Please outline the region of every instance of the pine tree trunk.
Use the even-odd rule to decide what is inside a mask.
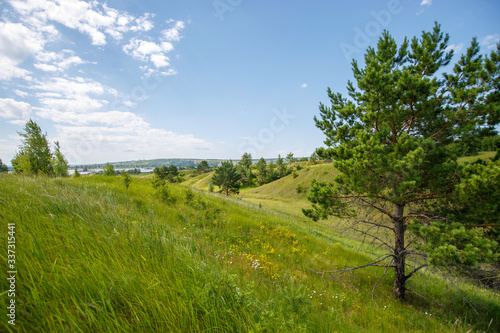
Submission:
[[[395,236],[394,257],[395,273],[394,280],[394,292],[397,299],[404,300],[405,296],[405,284],[406,280],[405,273],[405,238],[404,240],[406,228],[403,217],[404,209],[404,205],[396,205],[395,213],[394,218],[394,230]]]

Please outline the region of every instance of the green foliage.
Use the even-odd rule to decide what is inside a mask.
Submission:
[[[202,160],[198,165],[196,169],[198,174],[201,174],[207,172],[209,168],[208,162],[206,160]]]
[[[129,187],[132,180],[131,176],[126,171],[122,171],[121,175],[122,177],[122,182],[125,188],[128,190]]]
[[[249,153],[244,153],[241,158],[241,160],[237,163],[240,165],[245,169],[250,169],[252,165],[252,155]]]
[[[252,155],[249,153],[244,153],[241,158],[242,159],[238,162],[237,169],[240,174],[241,174],[242,178],[241,177],[241,182],[243,185],[252,186],[254,177],[252,170]]]
[[[50,151],[49,142],[47,138],[47,133],[43,134],[41,129],[31,118],[25,125],[24,132],[17,132],[22,138],[22,144],[20,147],[13,160],[11,161],[15,172],[30,175],[45,175],[49,176],[53,175],[52,156],[52,152]]]
[[[317,153],[315,152],[313,152],[310,157],[309,160],[312,164],[316,164],[317,160],[318,162],[319,157]]]
[[[283,159],[279,154],[276,163],[278,178],[281,178],[286,175],[287,169]]]
[[[293,170],[291,174],[293,179],[297,178],[298,176],[297,172],[295,171],[297,170]]]
[[[160,178],[169,182],[174,183],[172,182],[177,182],[180,180],[179,176],[179,172],[178,168],[174,165],[166,166],[165,165],[159,168],[157,166],[153,171],[154,174]]]
[[[73,174],[73,176],[76,178],[81,176],[81,175],[76,166]]]
[[[333,157],[333,150],[334,149],[330,148],[325,149],[324,147],[320,147],[315,150],[315,152],[319,159],[326,160],[331,160]]]
[[[296,187],[297,194],[298,193],[305,193],[307,190],[305,186],[301,184],[298,184]]]
[[[55,147],[53,163],[53,167],[54,173],[56,177],[67,177],[68,175],[69,163],[65,158],[61,152],[60,150],[60,146],[58,141],[55,142]]]
[[[117,173],[116,172],[113,165],[107,162],[104,168],[103,173],[106,176],[116,176]]]
[[[476,229],[467,229],[462,223],[445,223],[435,222],[429,225],[421,225],[415,224],[409,225],[409,229],[417,236],[425,241],[416,248],[423,250],[427,253],[430,263],[434,265],[446,265],[450,263],[467,266],[473,266],[480,262],[495,261],[499,260],[499,254],[497,249],[498,243],[491,239],[485,238],[481,231]]]
[[[224,161],[220,167],[216,168],[215,173],[212,179],[213,183],[219,187],[219,192],[224,192],[228,196],[230,192],[239,193],[239,189],[241,185],[240,181],[242,177],[241,175],[231,161]]]
[[[263,157],[262,156],[256,164],[257,174],[257,179],[259,186],[260,186],[266,183],[268,174],[267,165],[267,163]]]
[[[0,158],[0,173],[7,173],[9,170],[7,166],[8,165],[3,164],[2,160]]]
[[[157,175],[154,175],[154,176],[151,182],[154,190],[154,196],[164,203],[171,204],[175,204],[176,200],[177,201],[176,197],[172,196],[171,192],[167,184],[166,183],[165,179],[163,179]]]
[[[291,151],[288,155],[287,153],[286,159],[288,163],[289,164],[293,163],[297,160],[294,157],[294,155]]]
[[[498,105],[490,102],[488,98],[497,93],[500,77],[500,45],[488,56],[482,57],[477,40],[473,39],[470,46],[454,66],[452,74],[442,73],[452,60],[453,51],[447,52],[449,36],[443,34],[437,22],[432,32],[422,32],[421,38],[405,39],[399,48],[388,32],[384,32],[376,47],[366,49],[363,68],[353,59],[352,66],[355,82],[349,81],[347,87],[349,99],[328,89],[331,107],[320,104],[320,118],[314,117],[316,124],[326,135],[325,143],[329,148],[334,160],[334,166],[341,172],[334,180],[334,184],[312,183],[309,199],[313,202],[313,208],[305,211],[306,215],[313,218],[324,218],[330,214],[353,217],[351,207],[360,207],[360,213],[368,214],[372,209],[381,214],[380,219],[368,221],[380,226],[389,224],[393,226],[394,238],[389,262],[395,268],[394,289],[397,298],[404,299],[406,283],[413,273],[405,274],[405,260],[406,254],[405,233],[409,219],[415,216],[421,220],[420,224],[438,223],[443,201],[452,202],[458,198],[454,190],[459,190],[461,166],[456,162],[457,152],[446,146],[456,140],[470,141],[477,137],[483,127],[495,125]],[[444,258],[452,260],[457,256],[440,256],[436,262],[444,263]],[[460,247],[450,239],[450,246]],[[482,200],[484,193],[476,191]],[[494,200],[499,201],[496,191]],[[457,263],[466,263],[465,258]],[[468,236],[482,234],[474,232]]]

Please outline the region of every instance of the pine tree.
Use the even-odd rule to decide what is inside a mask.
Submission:
[[[283,177],[286,173],[286,165],[284,164],[284,160],[279,154],[278,157],[276,164],[277,168],[278,178],[279,178]]]
[[[239,193],[241,174],[238,173],[236,168],[231,161],[223,161],[220,167],[216,168],[215,173],[212,179],[213,183],[219,187],[219,192],[224,192],[228,196],[230,192]]]
[[[268,170],[267,169],[267,163],[263,157],[261,157],[261,158],[256,164],[256,168],[258,173],[257,178],[259,186],[265,184],[267,179]]]
[[[473,39],[471,45],[454,66],[451,74],[441,74],[452,59],[453,51],[447,52],[449,36],[443,34],[437,22],[432,32],[422,32],[421,38],[405,39],[399,48],[388,32],[384,32],[376,47],[367,49],[362,67],[353,59],[352,66],[355,82],[348,82],[349,99],[328,89],[331,107],[320,104],[320,118],[315,117],[316,126],[326,134],[325,144],[330,148],[334,158],[334,165],[340,172],[332,184],[313,181],[308,198],[313,204],[312,209],[303,209],[304,213],[315,220],[332,215],[349,218],[388,231],[393,237],[373,236],[390,250],[387,256],[367,265],[380,266],[394,269],[394,293],[397,298],[404,299],[407,281],[419,270],[429,264],[473,264],[479,260],[496,260],[498,248],[495,241],[485,236],[481,227],[471,224],[464,229],[464,221],[446,213],[445,207],[460,208],[460,187],[473,188],[466,180],[467,174],[457,162],[455,152],[446,146],[455,140],[474,136],[482,126],[492,126],[496,118],[490,115],[498,113],[498,104],[487,104],[488,96],[499,91],[500,45],[488,56],[481,56],[477,40]],[[497,187],[484,192],[476,189],[477,199],[483,198],[496,203],[500,201],[499,191]],[[425,254],[411,248],[406,238],[409,226],[420,238],[420,248]],[[407,258],[419,254],[440,259],[408,267]],[[491,170],[470,173],[496,184],[499,175]],[[457,255],[441,256],[425,247],[425,243],[439,245],[440,251],[448,251]],[[498,205],[491,204],[489,216],[500,216]],[[460,257],[473,253],[482,253],[482,257],[469,260]],[[438,230],[439,240],[433,239],[430,230]],[[468,244],[474,244],[469,251],[460,251]],[[490,220],[485,217],[480,220],[489,224]]]

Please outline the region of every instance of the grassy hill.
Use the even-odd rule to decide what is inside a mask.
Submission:
[[[296,172],[297,176],[295,179],[291,174],[275,181],[253,189],[244,192],[245,196],[249,196],[263,198],[272,198],[293,199],[302,200],[306,199],[312,179],[325,182],[332,181],[333,177],[339,172],[330,164],[323,164],[309,167],[304,167],[300,170]],[[301,191],[297,191],[297,186],[301,186]]]
[[[372,297],[372,290],[384,268],[361,270],[334,279],[317,273],[341,266],[367,263],[376,253],[359,253],[356,242],[339,236],[321,224],[307,223],[293,216],[217,195],[194,192],[184,187],[171,185],[167,203],[155,197],[148,179],[135,177],[128,191],[122,186],[120,177],[88,176],[72,179],[39,179],[0,175],[0,199],[3,247],[7,249],[7,223],[14,223],[16,239],[16,332],[250,332],[422,332],[467,332],[471,330],[500,330],[500,325],[496,319],[500,309],[499,295],[453,280],[474,307],[474,311],[451,286],[429,272],[411,283],[411,288],[439,302],[441,306],[409,294],[407,304],[393,300],[391,273],[381,278]],[[0,332],[14,332],[13,326],[7,324],[4,312]],[[10,296],[4,291],[0,297],[3,304],[7,304]],[[10,289],[5,277],[1,282],[2,291]],[[7,263],[7,251],[1,251],[1,262]]]
[[[192,187],[197,189],[208,190],[208,184],[209,180],[213,177],[215,171],[211,171],[211,172],[206,173],[190,178],[182,183],[185,186]]]

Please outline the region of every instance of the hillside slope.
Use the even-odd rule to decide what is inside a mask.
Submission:
[[[7,241],[7,224],[15,223],[16,247],[16,332],[169,332],[334,332],[402,332],[438,331],[465,332],[471,329],[487,330],[489,321],[500,311],[498,295],[470,286],[461,286],[461,291],[481,314],[481,319],[451,287],[432,275],[413,281],[412,288],[441,303],[445,309],[409,294],[407,305],[394,300],[390,273],[380,279],[375,292],[376,301],[370,301],[374,284],[383,274],[383,268],[360,270],[333,280],[316,273],[345,265],[358,265],[370,261],[374,255],[356,252],[357,244],[318,224],[307,224],[289,215],[257,207],[235,199],[217,195],[197,193],[183,187],[170,185],[164,203],[155,196],[149,180],[135,177],[129,189],[125,190],[119,177],[90,176],[73,179],[37,179],[0,175],[0,211],[4,249]],[[1,332],[14,332],[14,328],[2,319],[0,327]],[[8,292],[0,293],[1,304],[9,302]],[[8,280],[2,278],[0,285],[3,291],[9,290]],[[3,263],[7,263],[6,250],[0,256]],[[500,328],[495,320],[490,329]]]
[[[271,198],[294,199],[302,200],[306,199],[307,194],[309,190],[312,178],[324,182],[332,181],[335,176],[339,172],[330,164],[323,164],[304,168],[296,172],[298,177],[294,178],[291,174],[275,181],[261,186],[257,188],[250,189],[244,192],[246,196],[251,196],[255,198]],[[297,186],[301,186],[300,194],[297,190]]]

